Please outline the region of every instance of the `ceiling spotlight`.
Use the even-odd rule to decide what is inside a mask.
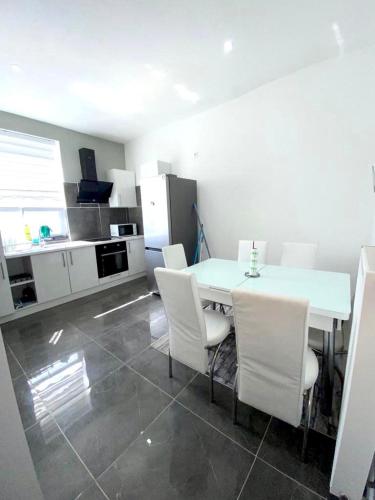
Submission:
[[[196,103],[200,100],[200,96],[195,92],[188,89],[185,85],[181,84],[175,84],[174,87],[176,91],[181,99],[189,101],[195,104]]]
[[[21,67],[17,64],[12,64],[11,63],[10,68],[13,73],[21,73],[22,71]]]
[[[153,70],[152,70],[151,74],[155,79],[160,81],[165,79],[166,77],[166,73],[160,70],[155,69]]]
[[[233,44],[232,40],[229,39],[224,42],[223,48],[224,54],[229,54],[233,49]]]
[[[163,71],[154,67],[153,65],[149,64],[145,64],[144,66],[150,73],[152,77],[156,80],[162,81],[163,80],[166,78],[166,73]]]
[[[341,50],[344,48],[344,43],[345,43],[340,27],[338,23],[334,22],[331,26],[338,48]]]

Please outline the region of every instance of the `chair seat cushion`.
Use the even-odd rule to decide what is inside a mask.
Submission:
[[[230,331],[231,324],[230,319],[221,313],[217,311],[209,310],[203,310],[206,324],[207,340],[207,347],[214,346],[218,344],[226,338]]]
[[[309,348],[307,348],[306,358],[305,371],[305,376],[304,389],[306,390],[311,388],[315,383],[319,373],[319,366],[317,358],[313,351]]]

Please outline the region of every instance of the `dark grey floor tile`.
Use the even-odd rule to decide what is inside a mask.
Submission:
[[[26,368],[29,375],[29,380],[33,388],[42,399],[49,411],[51,411],[68,401],[76,395],[90,387],[117,368],[121,366],[122,362],[118,360],[92,341],[79,349],[59,355],[53,361],[47,362],[36,355]]]
[[[31,386],[24,375],[22,375],[12,382],[22,422],[25,429],[30,427],[47,415],[46,407],[45,406],[35,390]]]
[[[164,314],[162,314],[157,317],[153,319],[150,319],[149,323],[150,327],[151,335],[154,340],[158,339],[162,336],[166,334],[168,334],[169,328],[168,320]]]
[[[97,341],[106,349],[122,360],[126,361],[143,350],[152,343],[150,327],[146,321],[141,320],[131,325],[123,324],[111,330],[106,334],[102,336]]]
[[[324,496],[328,494],[329,482],[332,465],[335,443],[333,439],[313,431],[309,432],[308,453],[308,459],[307,463],[303,463],[300,458],[303,433],[302,429],[296,429],[289,425],[277,419],[273,418],[262,445],[259,452],[259,457],[263,459],[284,473],[321,495]]]
[[[188,384],[196,372],[190,368],[174,360],[173,363],[173,377],[169,379],[168,360],[168,356],[150,346],[150,347],[130,361],[129,365],[139,373],[155,384],[160,388],[169,394],[174,397]]]
[[[106,333],[110,330],[122,324],[128,325],[133,324],[139,320],[137,316],[132,314],[129,310],[123,309],[115,310],[110,313],[111,309],[107,309],[103,312],[108,313],[98,317],[92,316],[76,319],[73,318],[72,321],[76,327],[77,327],[84,333],[90,337],[95,339]],[[98,308],[97,315],[103,314]]]
[[[232,407],[233,393],[231,389],[215,382],[214,389],[215,403],[209,403],[208,385],[209,379],[207,376],[199,374],[179,396],[177,400],[237,442],[251,451],[255,453],[258,448],[266,430],[270,417],[263,413],[242,403],[238,404],[238,425],[233,425],[232,416]]]
[[[157,295],[152,295],[145,296],[145,298],[134,303],[131,307],[132,312],[136,314],[141,318],[149,321],[156,318],[158,316],[166,314],[164,308],[161,298]]]
[[[7,345],[5,347],[7,358],[8,363],[11,376],[12,380],[18,377],[23,374],[23,372],[19,364]]]
[[[318,500],[320,497],[316,495],[291,479],[260,460],[257,459],[254,465],[240,497],[241,500]]]
[[[78,495],[75,500],[106,500],[107,498],[99,488],[94,481],[92,481],[92,485],[87,489]]]
[[[46,417],[36,425],[26,432],[26,435],[37,476],[43,493],[46,500],[72,500],[81,492],[86,490],[91,484],[92,480],[87,471],[77,457],[61,433],[56,425],[50,417]]]
[[[58,317],[43,321],[32,321],[27,325],[20,325],[17,330],[17,335],[13,335],[9,345],[17,359],[22,363],[21,359],[31,353],[36,353],[41,351],[50,352],[64,352],[82,344],[88,341],[86,337],[82,335],[82,332],[66,320],[59,320]]]
[[[53,413],[74,447],[93,474],[97,476],[105,470],[146,427],[170,401],[171,399],[128,368],[124,366],[89,389],[84,391]]]
[[[99,482],[108,496],[114,500],[131,499],[163,500],[168,499],[235,499],[239,492],[255,457],[242,449],[197,417],[176,403],[174,403],[133,443],[99,479]]]

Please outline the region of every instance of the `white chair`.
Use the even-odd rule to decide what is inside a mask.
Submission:
[[[172,358],[205,375],[208,369],[208,349],[216,347],[215,353],[209,371],[209,399],[213,402],[213,379],[215,364],[221,345],[230,332],[230,319],[218,312],[211,310],[203,310],[202,311],[195,274],[162,268],[155,268],[155,275],[169,324],[169,374],[172,378]]]
[[[235,424],[237,420],[237,399],[297,427],[301,424],[304,395],[306,400],[305,415],[305,428],[302,451],[302,456],[305,460],[308,433],[310,422],[314,385],[318,376],[319,368],[316,356],[307,346],[309,307],[308,301],[235,288],[232,293],[237,350],[238,366],[234,394],[233,416]]]
[[[328,346],[324,347],[324,335],[323,331],[311,328],[310,327],[308,337],[308,346],[319,356],[325,356],[327,352]],[[335,335],[335,339],[334,354],[336,360],[336,356],[345,355],[347,354],[345,343],[344,326],[344,322],[339,321],[337,330]],[[335,361],[334,366],[336,372],[340,380],[342,388],[344,383],[344,375],[342,371]]]
[[[180,270],[187,268],[188,266],[185,253],[184,248],[182,244],[173,244],[175,245],[170,245],[162,248],[162,252],[164,261],[164,264],[167,269]],[[210,301],[203,299],[201,302],[202,307],[205,308],[211,305]]]
[[[173,244],[175,245],[170,245],[162,248],[162,252],[164,260],[165,267],[168,269],[180,270],[184,269],[188,266],[185,253],[184,248],[182,244]]]
[[[291,267],[309,269],[314,269],[315,267],[318,244],[300,243],[283,243],[283,248],[280,266]]]
[[[250,254],[253,244],[253,240],[239,240],[238,251],[238,262],[250,262]],[[258,250],[258,264],[263,266],[266,262],[267,258],[267,251],[268,241],[254,241],[254,245]]]

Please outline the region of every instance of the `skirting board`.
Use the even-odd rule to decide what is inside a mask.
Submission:
[[[143,272],[136,274],[100,285],[93,288],[87,289],[79,292],[73,293],[63,297],[39,304],[23,309],[17,310],[16,312],[0,318],[0,325],[8,322],[17,319],[63,304],[98,292],[103,290],[129,282],[140,278],[147,275]]]

